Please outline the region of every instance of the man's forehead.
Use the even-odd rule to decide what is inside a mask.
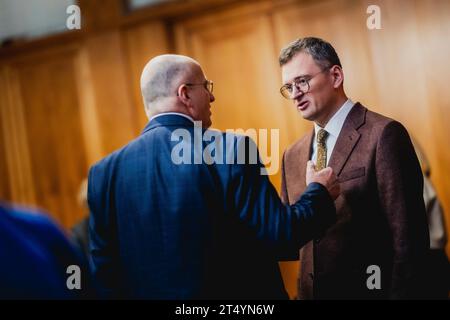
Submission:
[[[289,62],[282,66],[282,74],[283,82],[285,83],[289,82],[298,77],[309,75],[314,72],[316,72],[316,69],[319,68],[310,54],[304,52],[300,52],[293,57]]]

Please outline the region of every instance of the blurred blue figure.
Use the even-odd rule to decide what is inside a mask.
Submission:
[[[83,297],[87,294],[86,282],[88,273],[80,254],[74,248],[60,229],[45,215],[22,208],[8,206],[0,203],[0,299],[71,299]],[[80,267],[81,289],[72,288],[72,290],[68,289],[67,280],[74,272],[67,273],[67,268],[72,265]]]

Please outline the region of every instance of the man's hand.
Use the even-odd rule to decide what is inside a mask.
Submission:
[[[308,161],[306,168],[306,186],[314,182],[319,183],[326,187],[331,196],[335,200],[340,194],[340,185],[335,174],[333,172],[332,168],[328,167],[318,171],[315,170],[315,166],[312,161]]]

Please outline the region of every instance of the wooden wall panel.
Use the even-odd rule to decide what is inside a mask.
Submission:
[[[5,184],[8,180],[9,186],[4,185],[4,189],[9,189],[9,196],[8,201],[24,204],[35,204],[35,190],[31,170],[31,163],[29,149],[29,145],[24,118],[24,111],[23,100],[17,70],[7,65],[0,65],[0,121],[2,125],[3,140],[5,152],[0,154],[1,159],[8,171],[5,180],[0,181],[0,183]]]
[[[148,122],[144,109],[140,86],[140,77],[143,69],[147,62],[153,57],[161,54],[174,53],[170,48],[169,35],[165,24],[161,21],[152,21],[139,25],[134,25],[124,30],[123,35],[127,56],[127,60],[129,80],[131,84],[132,88],[133,101],[132,106],[136,111],[138,115],[138,128],[139,134]]]
[[[87,171],[87,167],[78,101],[74,68],[75,52],[66,52],[62,54],[53,55],[51,60],[42,61],[38,60],[27,61],[17,65],[17,71],[19,78],[22,95],[25,121],[35,194],[35,203],[46,210],[65,226],[70,226],[82,216],[82,212],[77,203],[78,189]]]
[[[101,159],[105,154],[104,147],[101,140],[101,131],[97,104],[96,103],[96,95],[94,90],[94,86],[91,65],[90,67],[89,52],[85,46],[79,48],[79,49],[74,60],[74,77],[76,78],[77,88],[77,97],[79,101],[79,106],[82,129],[86,150],[87,163],[90,165]]]
[[[0,110],[6,151],[2,156],[2,162],[8,170],[8,178],[2,181],[2,190],[7,188],[11,190],[9,200],[20,204],[40,206],[52,214],[61,225],[69,228],[85,214],[77,201],[81,181],[86,178],[89,166],[107,154],[119,148],[135,137],[139,132],[136,109],[132,107],[131,88],[122,38],[120,32],[108,32],[95,35],[66,48],[57,45],[39,49],[1,61],[0,76]]]
[[[88,38],[84,44],[88,57],[91,81],[87,86],[92,86],[99,125],[100,138],[103,156],[121,147],[138,135],[138,118],[136,109],[132,103],[131,86],[127,69],[127,64],[122,37],[118,31],[113,31],[94,35]],[[83,82],[78,85],[83,86]]]
[[[269,177],[277,188],[280,184],[280,178],[281,152],[298,132],[293,122],[295,111],[287,106],[279,92],[281,79],[276,62],[276,54],[270,20],[267,14],[269,7],[267,2],[260,2],[260,6],[254,5],[247,5],[203,17],[198,17],[180,22],[175,28],[177,50],[198,60],[203,67],[207,77],[214,81],[214,93],[216,100],[212,105],[212,115],[213,127],[221,130],[234,129],[279,130],[280,140],[279,150],[276,151],[279,160],[277,173]]]
[[[0,183],[0,201],[7,201],[11,200],[10,185],[8,170],[6,159],[6,152],[7,152],[5,139],[7,138],[3,123],[0,120],[0,178],[1,176]]]
[[[428,67],[427,62],[423,58],[419,36],[417,29],[417,22],[415,14],[416,7],[404,1],[387,1],[380,6],[382,12],[386,12],[382,19],[383,29],[376,32],[368,32],[374,67],[370,72],[376,76],[376,86],[379,93],[379,111],[400,121],[406,126],[411,134],[423,145],[432,138],[431,123],[431,106],[428,107],[428,91],[427,86],[420,83],[426,83],[425,71]],[[429,148],[425,153],[430,154]]]
[[[419,42],[418,46],[422,55],[422,60],[425,65],[425,78],[418,80],[416,85],[427,88],[427,104],[418,107],[430,113],[431,124],[429,128],[432,133],[430,140],[422,139],[421,144],[425,150],[430,160],[432,171],[431,178],[437,188],[437,192],[443,204],[446,215],[447,235],[450,235],[450,148],[448,148],[448,142],[450,138],[450,131],[448,125],[450,121],[450,95],[447,78],[450,73],[450,65],[448,60],[450,56],[450,42],[448,41],[450,33],[450,2],[443,0],[431,1],[416,2],[415,14],[418,22],[417,29]],[[447,253],[450,257],[450,242],[447,246]]]

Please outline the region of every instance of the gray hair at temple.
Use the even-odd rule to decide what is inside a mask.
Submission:
[[[319,38],[311,37],[306,37],[297,39],[281,50],[279,58],[280,67],[287,63],[296,55],[301,52],[305,52],[311,55],[314,60],[317,64],[323,68],[332,67],[333,65],[337,65],[342,68],[340,60],[335,50],[331,44]]]

